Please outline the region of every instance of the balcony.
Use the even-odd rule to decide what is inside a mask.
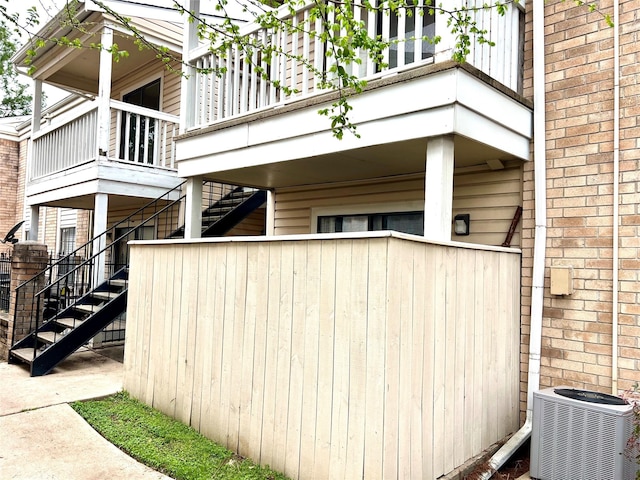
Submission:
[[[194,68],[191,82],[186,82],[187,105],[182,120],[187,132],[177,139],[176,154],[180,177],[204,176],[231,183],[275,188],[424,172],[426,142],[431,138],[448,135],[454,138],[456,167],[478,166],[490,161],[529,160],[533,105],[520,95],[522,80],[522,9],[518,6],[511,7],[504,16],[481,10],[472,14],[496,46],[473,45],[465,63],[459,64],[451,60],[456,40],[450,32],[444,15],[429,15],[419,3],[403,16],[376,15],[356,5],[360,20],[368,27],[370,36],[379,35],[393,42],[383,54],[387,67],[380,68],[361,51],[357,52],[361,62],[343,66],[359,78],[368,81],[364,91],[351,99],[351,121],[357,126],[360,139],[347,133],[341,142],[332,138],[330,120],[316,113],[336,100],[339,93],[322,88],[322,78],[330,74],[332,57],[326,55],[321,21],[311,28],[291,35],[298,25],[308,21],[312,4],[305,4],[292,13],[283,9],[279,11],[279,19],[292,25],[290,29],[268,30],[249,24],[242,31],[251,44],[270,48],[274,53],[269,62],[260,56],[258,46],[249,53],[232,46],[220,56],[203,47],[192,49],[187,59]],[[433,45],[421,39],[423,35],[441,37],[441,41]],[[403,162],[388,161],[401,151]]]
[[[178,184],[175,166],[175,139],[179,126],[179,117],[111,99],[109,100],[108,151],[100,151],[98,140],[100,135],[99,106],[98,101],[86,101],[52,124],[41,129],[33,135],[32,157],[28,174],[27,194],[33,203],[54,205],[61,201],[67,206],[81,207],[85,202],[92,202],[89,193],[105,193],[153,198]]]
[[[222,56],[211,52],[205,47],[191,51],[190,60],[195,69],[196,101],[188,127],[198,128],[255,112],[284,105],[327,92],[321,86],[321,81],[331,75],[332,56],[327,55],[327,44],[321,39],[325,33],[321,21],[317,20],[308,28],[311,9],[318,7],[313,2],[300,6],[294,13],[282,8],[278,17],[282,24],[290,23],[290,29],[267,30],[256,25],[248,26],[243,31],[252,50],[229,47]],[[407,8],[400,16],[371,13],[356,2],[354,15],[366,25],[371,38],[378,36],[393,42],[383,53],[385,67],[377,66],[364,50],[356,51],[361,64],[344,65],[350,74],[369,81],[420,66],[451,60],[456,38],[450,33],[446,15],[430,14],[422,2]],[[488,30],[488,37],[497,43],[494,47],[484,45],[473,48],[466,60],[469,64],[514,92],[521,91],[521,55],[520,38],[523,34],[520,23],[522,12],[516,5],[501,17],[494,11],[469,12],[480,27]],[[435,45],[424,40],[423,36],[438,36],[443,39]],[[274,52],[268,62],[260,53],[266,50]],[[267,72],[267,79],[262,72]]]

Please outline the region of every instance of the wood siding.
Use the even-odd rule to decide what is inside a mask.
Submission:
[[[415,175],[360,182],[298,187],[277,190],[275,197],[275,235],[306,234],[315,232],[312,217],[313,209],[340,208],[349,214],[349,207],[361,207],[366,205],[379,206],[398,204],[400,209],[403,202],[424,202],[424,175]],[[517,206],[522,205],[522,169],[520,165],[513,164],[502,170],[492,171],[487,168],[458,169],[454,177],[453,217],[459,213],[469,213],[471,217],[471,234],[467,237],[451,236],[453,240],[490,245],[501,245],[504,241]],[[520,227],[518,227],[512,241],[512,246],[520,246]],[[371,213],[377,213],[372,209]]]
[[[245,456],[283,472],[292,478],[439,478],[518,428],[520,254],[510,250],[433,244],[387,233],[367,236],[309,236],[266,240],[223,240],[182,243],[132,244],[125,356],[125,389],[135,396]]]

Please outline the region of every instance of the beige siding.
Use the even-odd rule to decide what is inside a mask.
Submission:
[[[227,233],[225,236],[246,236],[265,235],[265,230],[266,212],[264,208],[259,208],[242,221]]]
[[[375,237],[254,241],[221,241],[189,244],[133,245],[125,352],[125,389],[136,397],[177,418],[232,449],[294,478],[439,478],[518,427],[519,254],[509,252],[436,245],[386,235]]]
[[[414,175],[363,182],[345,183],[281,189],[276,191],[275,228],[275,235],[304,234],[315,232],[316,225],[312,225],[313,221],[313,209],[325,209],[338,208],[343,209],[342,213],[349,213],[349,207],[358,208],[361,214],[363,205],[372,205],[372,211],[366,213],[375,213],[375,207],[386,207],[390,204],[397,205],[399,209],[408,209],[402,203],[413,202],[418,204],[420,209],[424,208],[421,204],[424,200],[424,176]],[[487,168],[462,169],[455,171],[454,182],[453,215],[460,213],[469,213],[471,217],[471,235],[464,237],[452,236],[454,240],[491,245],[500,245],[504,242],[517,206],[522,205],[522,167],[515,163],[502,170],[492,171]],[[520,227],[518,226],[511,245],[517,247],[520,243]]]

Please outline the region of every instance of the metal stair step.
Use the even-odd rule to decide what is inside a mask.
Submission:
[[[81,304],[77,304],[72,307],[77,310],[88,313],[94,313],[98,311],[102,308],[102,305]]]
[[[116,292],[104,291],[95,291],[91,293],[92,296],[99,299],[110,300],[120,294]]]
[[[11,350],[11,355],[18,358],[22,361],[30,364],[33,362],[34,356],[34,348],[22,348],[20,349]]]
[[[126,286],[128,281],[123,279],[111,279],[110,281],[109,279],[109,284],[116,286],[122,286],[122,287]]]
[[[55,320],[56,323],[67,328],[74,328],[79,325],[83,322],[83,320],[71,317],[68,317],[64,318],[59,318]]]
[[[38,332],[38,339],[50,344],[54,343],[58,340],[63,336],[62,334],[51,331],[44,331],[42,332]]]

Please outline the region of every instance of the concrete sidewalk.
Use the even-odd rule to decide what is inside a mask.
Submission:
[[[118,479],[165,479],[169,478],[133,460],[102,437],[68,406],[68,402],[110,395],[122,390],[123,364],[88,350],[73,355],[66,360],[49,375],[31,378],[25,366],[0,363],[0,479],[33,480],[77,480]]]

